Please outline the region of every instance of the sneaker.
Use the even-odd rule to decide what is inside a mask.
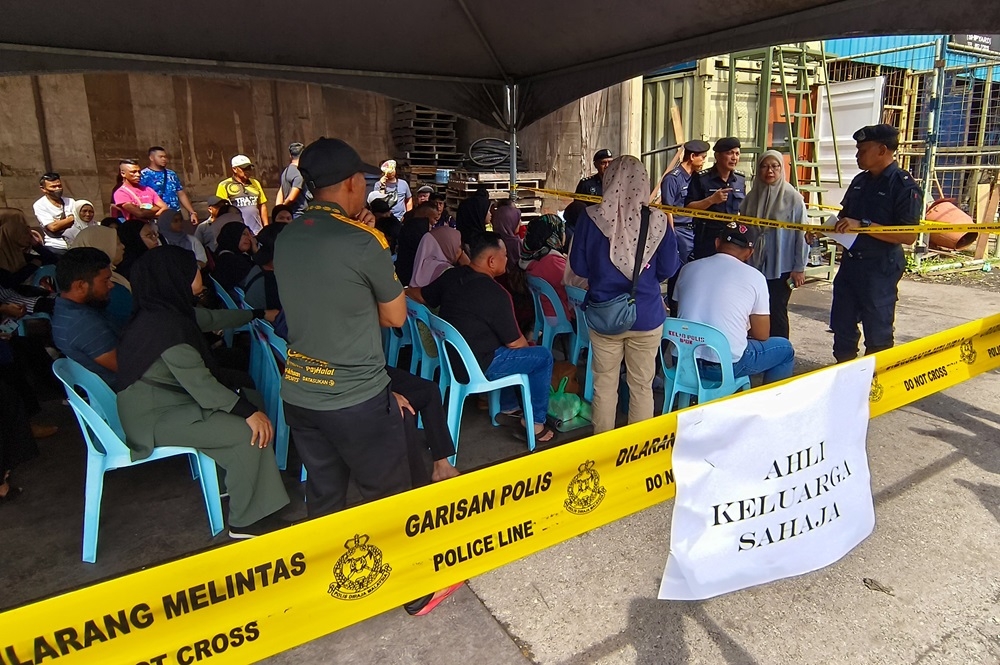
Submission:
[[[444,600],[465,584],[463,581],[449,587],[407,603],[402,607],[412,616],[423,616],[429,613],[435,608]]]
[[[233,539],[249,539],[261,536],[289,525],[280,521],[273,516],[268,516],[249,525],[243,526],[238,526],[230,525],[229,532],[229,537]]]

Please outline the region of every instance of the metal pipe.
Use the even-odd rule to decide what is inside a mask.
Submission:
[[[918,268],[918,272],[925,273],[935,272],[945,270],[977,266],[987,263],[993,264],[986,259],[973,259],[968,261],[962,261],[943,264],[934,264],[922,269]]]
[[[517,124],[518,118],[517,95],[517,84],[509,84],[506,86],[508,101],[508,117],[510,137],[510,142],[509,193],[512,200],[516,200],[517,166]]]
[[[728,99],[726,133],[727,136],[733,136],[733,130],[735,123],[735,105],[736,83],[736,59],[731,55],[729,56],[728,83]]]
[[[684,145],[682,144],[676,144],[640,153],[640,157],[646,157],[655,154],[666,152],[680,148]]]
[[[980,148],[974,159],[976,168],[973,175],[969,180],[972,190],[970,199],[972,203],[973,218],[978,219],[980,215],[978,208],[978,188],[983,152],[982,147],[984,143],[989,112],[989,105],[992,91],[993,67],[991,64],[987,69],[987,74],[984,85],[984,91],[980,111],[980,121],[977,136],[977,143]]]
[[[940,101],[943,95],[944,77],[941,72],[945,65],[945,43],[943,36],[938,38],[935,53],[935,68],[932,75],[932,83],[933,89],[931,98],[928,104],[928,133],[926,143],[923,184],[924,188],[924,207],[925,211],[933,199],[933,182],[935,175],[935,164],[937,143],[940,126],[940,115],[939,111]],[[926,234],[920,233],[916,242],[918,246],[926,246]],[[920,270],[921,260],[921,253],[915,253],[916,268]]]
[[[901,46],[859,54],[855,54],[844,56],[840,56],[833,58],[828,58],[826,61],[827,64],[835,62],[846,61],[850,60],[855,61],[865,58],[905,51],[915,50],[919,48],[931,47],[936,45],[936,40],[912,45]],[[864,63],[867,64],[877,64],[875,63]]]

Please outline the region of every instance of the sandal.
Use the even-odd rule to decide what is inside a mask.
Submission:
[[[3,503],[12,501],[22,494],[23,490],[22,487],[10,486],[7,493],[0,497],[0,503]]]
[[[546,424],[541,431],[535,433],[535,444],[550,443],[555,439],[557,432]],[[522,441],[527,442],[527,432],[518,420],[518,430],[515,436]]]

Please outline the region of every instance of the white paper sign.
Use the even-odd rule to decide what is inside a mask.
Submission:
[[[688,600],[703,599],[822,568],[846,555],[873,531],[875,519],[866,449],[870,389],[875,360],[870,357],[798,377],[794,382],[679,413],[673,466],[677,487],[671,530],[670,551],[659,593],[659,599]]]
[[[857,233],[837,233],[833,231],[840,218],[836,215],[832,215],[827,219],[828,225],[822,228],[824,235],[832,239],[836,242],[840,244],[846,249],[850,249],[853,245],[858,235]]]

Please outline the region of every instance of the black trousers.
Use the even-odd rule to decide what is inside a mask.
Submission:
[[[298,452],[308,472],[306,491],[308,516],[312,518],[341,510],[346,507],[348,482],[352,475],[364,501],[370,501],[411,489],[412,485],[406,427],[395,399],[387,388],[376,396],[358,405],[331,411],[318,411],[284,403],[285,416]]]
[[[770,306],[770,336],[789,339],[790,330],[788,314],[788,304],[792,290],[788,283],[791,273],[784,273],[777,279],[767,280]]]
[[[833,300],[831,311],[831,327],[834,333],[833,353],[838,363],[854,359],[858,354],[860,335],[857,325],[860,321],[864,330],[866,355],[890,348],[894,345],[894,324],[895,306],[898,299],[898,283],[906,266],[902,250],[871,258],[857,259],[845,258],[842,262],[834,281]]]
[[[426,443],[435,461],[450,457],[455,454],[455,447],[449,430],[440,392],[437,384],[394,367],[385,367],[391,382],[391,390],[404,396],[421,417],[424,429]]]

